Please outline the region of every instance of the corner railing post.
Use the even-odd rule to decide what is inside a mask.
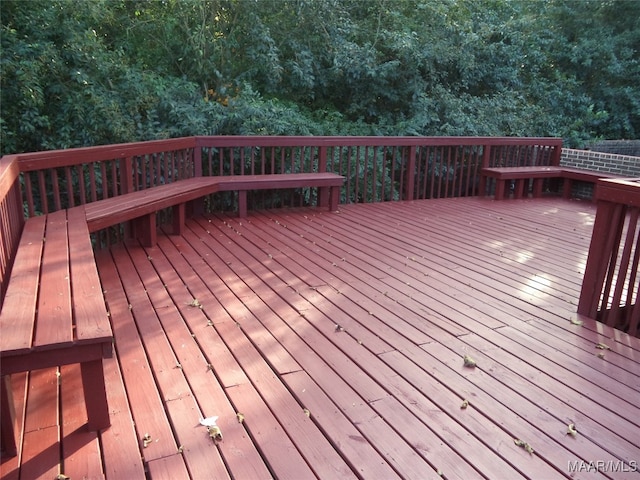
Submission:
[[[594,226],[578,305],[577,313],[599,320],[610,326],[621,329],[634,336],[639,335],[638,326],[640,319],[640,303],[638,298],[637,285],[640,265],[640,256],[637,252],[640,247],[640,179],[600,179],[597,184],[596,197],[598,204]],[[625,289],[628,294],[623,298]]]

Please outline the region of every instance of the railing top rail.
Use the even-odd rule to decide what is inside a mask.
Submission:
[[[597,188],[595,198],[601,200],[633,206],[640,206],[640,178],[620,178],[618,179],[600,179],[597,184]]]
[[[478,145],[489,146],[502,146],[535,145],[551,147],[562,147],[562,139],[554,137],[427,137],[413,136],[409,137],[371,136],[196,136],[172,139],[120,144],[26,153],[22,153],[14,155],[18,162],[20,171],[24,172],[50,168],[64,167],[89,162],[93,162],[198,147],[323,147],[374,146],[474,146]]]
[[[197,145],[205,147],[272,146],[404,146],[422,146],[427,145],[436,146],[511,145],[529,145],[562,146],[562,139],[554,137],[461,137],[395,136],[198,136],[196,140]]]
[[[86,147],[18,154],[16,155],[21,171],[31,171],[46,168],[54,168],[75,165],[81,163],[122,158],[188,148],[196,147],[195,137],[185,137],[183,138],[121,144],[106,145],[91,147]]]

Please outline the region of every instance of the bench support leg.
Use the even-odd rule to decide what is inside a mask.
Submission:
[[[495,186],[495,190],[494,199],[497,200],[503,200],[504,198],[506,181],[501,179],[496,179]]]
[[[151,247],[155,246],[157,242],[156,221],[156,216],[154,212],[153,214],[146,215],[140,218],[136,221],[136,230],[135,234],[144,247]]]
[[[332,211],[337,211],[340,197],[340,193],[341,191],[340,187],[330,187],[329,192],[329,210]]]
[[[2,447],[2,452],[8,456],[15,456],[17,452],[14,429],[15,425],[15,409],[13,399],[11,384],[11,379],[9,375],[5,375],[0,378],[0,404],[1,408],[0,417],[0,439]]]
[[[543,179],[541,178],[534,178],[533,181],[533,196],[534,198],[538,198],[542,196],[543,184]]]
[[[88,419],[88,429],[92,431],[100,430],[110,426],[109,414],[104,377],[103,363],[101,358],[93,361],[87,362],[81,364],[81,371],[85,401]]]
[[[173,233],[175,235],[181,235],[184,233],[184,229],[186,213],[186,205],[184,202],[173,207],[172,211]]]
[[[247,217],[247,191],[245,190],[242,190],[238,191],[238,217],[243,218]]]
[[[514,198],[519,199],[523,198],[527,189],[525,186],[526,184],[528,187],[528,180],[526,179],[517,179],[515,182],[514,194]]]

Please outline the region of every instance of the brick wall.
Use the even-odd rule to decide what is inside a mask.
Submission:
[[[575,167],[590,170],[601,171],[631,177],[640,177],[640,156],[632,156],[586,150],[579,150],[562,148],[561,163],[562,166]],[[580,198],[590,198],[593,193],[591,184],[580,182],[574,182],[573,195]]]
[[[570,149],[562,148],[561,165],[591,170],[602,171],[632,177],[640,177],[640,157],[630,156],[592,151]]]
[[[640,140],[604,140],[590,145],[586,148],[597,152],[610,153],[640,157]]]

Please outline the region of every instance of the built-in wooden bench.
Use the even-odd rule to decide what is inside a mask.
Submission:
[[[2,436],[3,450],[10,455],[16,453],[13,399],[8,375],[16,373],[70,364],[80,364],[89,430],[99,430],[109,426],[109,416],[103,372],[103,358],[111,357],[113,337],[101,287],[83,207],[31,218],[25,222],[0,315],[0,353]]]
[[[603,172],[560,166],[524,166],[522,167],[502,167],[482,168],[481,173],[481,189],[485,195],[488,190],[486,186],[488,177],[495,180],[495,186],[494,199],[499,200],[504,200],[508,182],[514,181],[514,198],[522,198],[531,179],[533,183],[532,193],[534,197],[542,196],[543,183],[544,179],[563,179],[563,194],[564,198],[570,198],[574,181],[588,182],[594,184],[601,178],[620,178],[619,175]]]
[[[330,173],[301,173],[248,176],[197,177],[118,196],[28,219],[23,230],[0,314],[0,353],[1,437],[3,452],[15,456],[16,446],[14,427],[15,415],[9,374],[80,363],[89,429],[98,430],[109,427],[109,415],[104,381],[103,358],[111,357],[113,337],[93,253],[90,233],[122,222],[139,219],[135,228],[145,245],[156,245],[155,212],[173,206],[174,233],[182,233],[187,203],[216,192],[237,190],[239,217],[247,216],[246,191],[253,190],[319,187],[318,203],[337,211],[340,189],[345,177]]]
[[[213,193],[225,191],[238,191],[238,213],[240,217],[247,217],[247,190],[284,189],[306,187],[319,187],[318,205],[327,205],[332,212],[338,209],[340,188],[344,182],[344,177],[333,173],[294,173],[288,174],[246,175],[198,177],[183,180],[90,203],[84,207],[89,231],[94,232],[110,226],[131,220],[136,220],[133,225],[134,233],[145,246],[153,246],[156,242],[156,212],[166,208],[173,208],[173,232],[181,235],[184,224],[187,203]]]

